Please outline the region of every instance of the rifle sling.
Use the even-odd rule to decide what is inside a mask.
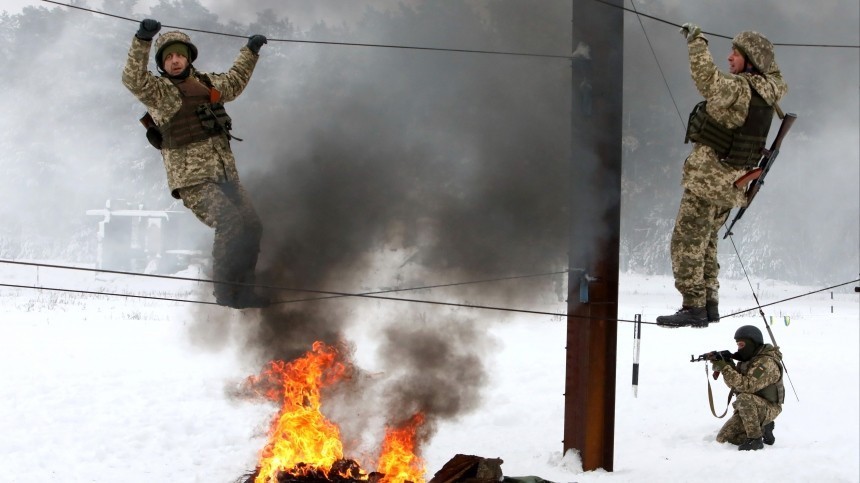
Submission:
[[[706,378],[708,386],[708,398],[711,412],[716,418],[720,419],[724,417],[727,413],[731,400],[735,392],[730,390],[727,400],[727,405],[725,410],[722,415],[717,415],[714,405],[712,388],[710,382],[708,364],[705,364],[705,368]]]

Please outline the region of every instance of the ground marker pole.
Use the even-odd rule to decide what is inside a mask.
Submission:
[[[638,397],[638,387],[639,365],[640,346],[641,336],[641,328],[642,324],[641,319],[641,314],[635,314],[634,335],[633,356],[632,379],[632,383],[634,398]]]

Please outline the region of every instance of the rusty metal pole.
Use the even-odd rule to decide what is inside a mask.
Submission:
[[[600,468],[613,472],[614,445],[619,236],[620,222],[622,94],[623,64],[623,10],[592,0],[572,0],[572,35],[574,55],[572,68],[569,269],[564,438],[563,450],[579,449],[583,470],[588,471]],[[608,0],[621,8],[623,0]]]

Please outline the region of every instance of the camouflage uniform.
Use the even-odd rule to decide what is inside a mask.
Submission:
[[[721,373],[725,384],[738,396],[733,404],[734,412],[730,419],[721,428],[716,438],[718,442],[727,442],[738,445],[748,439],[762,437],[762,427],[771,422],[781,413],[784,391],[782,385],[781,352],[770,344],[764,344],[749,361],[740,363],[737,367],[727,364],[721,364],[718,369]]]
[[[683,305],[689,307],[705,307],[706,302],[717,304],[718,288],[717,238],[719,229],[725,222],[732,208],[746,204],[745,187],[737,188],[733,183],[748,171],[722,163],[713,148],[696,142],[684,165],[682,183],[684,190],[671,240],[671,258],[676,287],[683,297]],[[688,42],[691,75],[698,90],[707,101],[706,112],[725,128],[736,129],[745,123],[752,95],[750,83],[768,104],[776,103],[788,90],[775,59],[762,75],[747,73],[733,74],[721,72],[714,63],[704,36],[700,34]]]
[[[161,149],[171,195],[181,200],[200,220],[215,230],[213,249],[213,279],[218,280],[248,283],[253,283],[262,230],[261,222],[240,182],[227,134],[212,137],[174,148]],[[153,41],[144,41],[134,36],[122,76],[122,82],[145,106],[157,125],[165,125],[179,110],[183,102],[179,90],[167,76],[158,77],[146,70]],[[191,67],[189,78],[204,79],[220,92],[222,104],[231,101],[240,95],[249,81],[259,57],[244,45],[229,72],[221,74],[201,74]],[[230,305],[235,299],[238,288],[230,285],[216,284],[215,295],[220,304]]]

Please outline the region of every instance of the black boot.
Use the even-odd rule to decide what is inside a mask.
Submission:
[[[236,308],[236,303],[238,294],[237,289],[234,285],[226,283],[217,283],[216,281],[213,294],[218,305],[234,308]]]
[[[773,434],[773,430],[775,427],[775,423],[772,421],[762,427],[763,437],[762,436],[763,443],[769,445],[773,445],[775,441],[775,438]]]
[[[706,309],[708,322],[718,322],[720,319],[718,308],[718,301],[706,301]]]
[[[749,438],[743,443],[739,445],[738,450],[743,451],[758,450],[763,449],[763,442],[761,437],[757,438]]]
[[[708,326],[707,310],[703,307],[689,307],[685,306],[673,315],[665,316],[660,316],[656,318],[657,325],[665,327],[695,327],[699,328]]]

